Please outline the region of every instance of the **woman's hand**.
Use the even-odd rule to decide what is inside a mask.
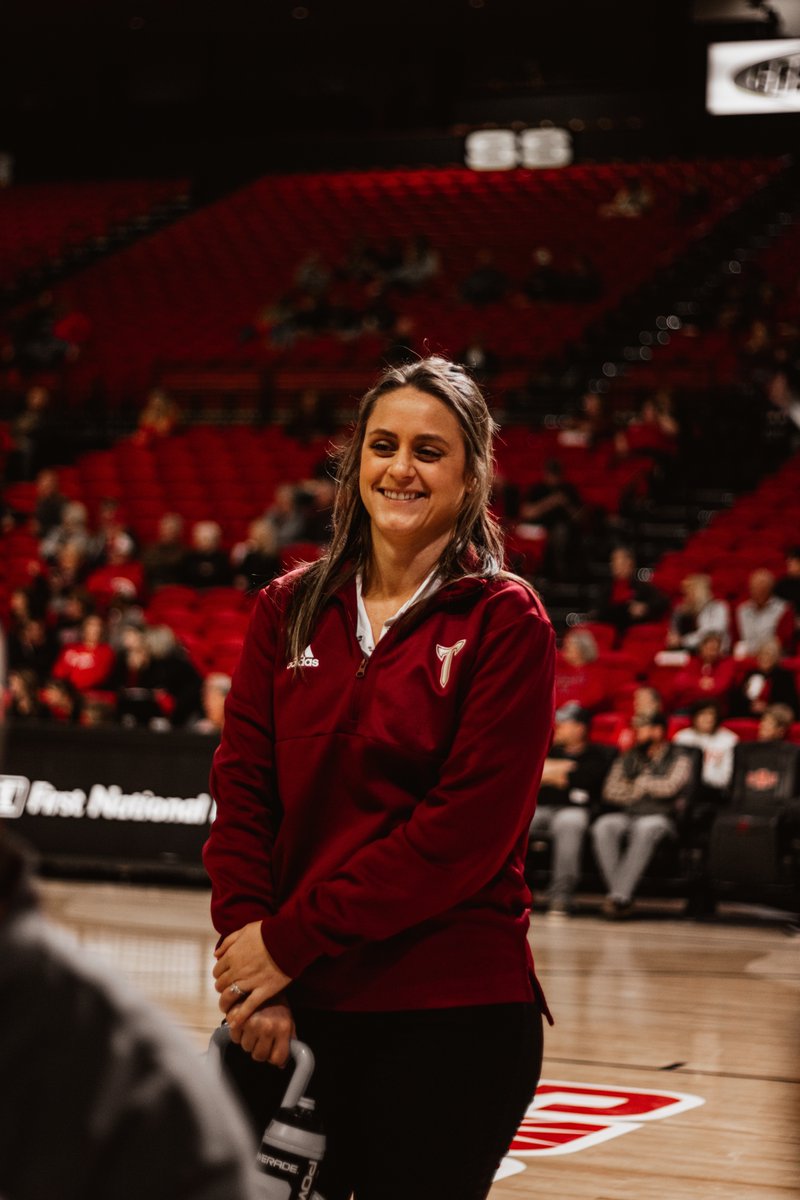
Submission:
[[[283,1068],[288,1061],[290,1041],[295,1035],[295,1027],[291,1011],[284,997],[280,995],[253,1013],[243,1024],[231,1029],[231,1038],[257,1062],[268,1062],[277,1067]],[[220,1008],[228,995],[227,991],[220,1001]],[[232,1004],[233,1009],[239,1006]]]
[[[241,1029],[246,1021],[267,1001],[278,994],[291,982],[291,978],[282,972],[269,954],[262,939],[260,922],[256,921],[229,935],[214,952],[217,961],[213,971],[216,990],[221,994],[220,1007],[226,1014],[232,1034]]]

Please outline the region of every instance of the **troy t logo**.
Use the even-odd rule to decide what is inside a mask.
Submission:
[[[436,646],[436,654],[442,664],[440,674],[440,685],[443,690],[446,687],[450,677],[452,662],[456,655],[462,650],[466,643],[466,639],[462,639],[449,648],[438,644]]]

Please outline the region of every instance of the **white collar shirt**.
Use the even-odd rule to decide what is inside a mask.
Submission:
[[[356,575],[357,619],[356,636],[363,654],[367,657],[371,656],[376,645],[363,597],[361,572]],[[412,605],[434,593],[440,586],[435,567],[424,580],[414,594],[398,609],[396,613],[385,621],[378,637],[378,642]]]

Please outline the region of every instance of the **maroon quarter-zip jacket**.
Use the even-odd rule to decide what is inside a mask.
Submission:
[[[264,941],[278,966],[294,980],[290,992],[295,1003],[335,1010],[391,1010],[526,1001],[538,991],[528,939],[530,897],[523,875],[527,836],[553,723],[554,632],[534,592],[517,580],[464,578],[443,587],[382,637],[370,659],[364,659],[357,642],[355,585],[352,581],[326,606],[298,671],[284,661],[284,614],[292,575],[278,578],[259,594],[227,703],[224,732],[212,766],[211,791],[218,807],[203,857],[212,885],[212,919],[221,936],[260,919]]]

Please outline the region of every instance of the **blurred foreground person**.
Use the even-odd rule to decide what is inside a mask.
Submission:
[[[257,1200],[255,1146],[226,1084],[169,1020],[104,965],[92,961],[80,945],[40,913],[25,850],[0,826],[0,1179],[0,1195],[11,1200],[141,1200]]]

